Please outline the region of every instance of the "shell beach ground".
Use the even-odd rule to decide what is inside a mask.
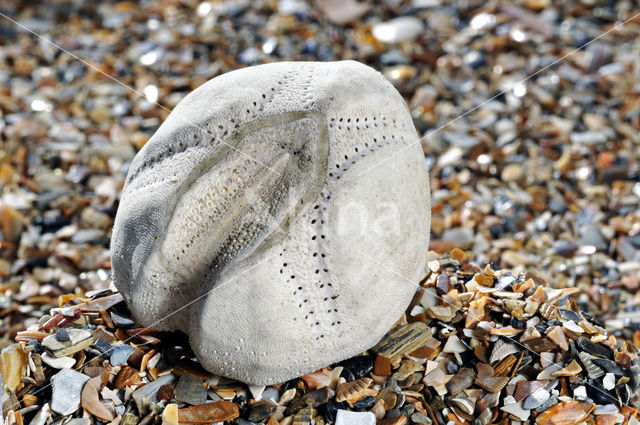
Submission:
[[[640,420],[640,211],[640,9],[635,2],[521,0],[508,2],[425,0],[343,1],[327,0],[204,1],[80,2],[58,0],[44,3],[8,1],[0,3],[0,379],[1,424],[49,425],[218,423],[283,425],[324,424],[352,425],[473,424],[637,424]],[[407,310],[378,345],[357,356],[274,386],[253,386],[210,374],[196,361],[185,334],[156,332],[138,327],[111,281],[109,241],[122,189],[132,159],[182,98],[211,78],[241,67],[286,60],[329,61],[355,59],[380,71],[404,97],[418,130],[432,191],[431,240],[425,273]]]

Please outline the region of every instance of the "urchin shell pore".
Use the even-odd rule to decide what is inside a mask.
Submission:
[[[424,270],[428,242],[430,201],[426,168],[409,112],[399,94],[379,73],[354,61],[326,63],[300,62],[262,65],[228,73],[209,81],[183,99],[133,161],[122,194],[112,237],[112,264],[114,281],[141,325],[161,330],[181,330],[189,335],[192,347],[202,364],[212,372],[254,384],[270,384],[289,379],[356,354],[373,346],[404,311]]]

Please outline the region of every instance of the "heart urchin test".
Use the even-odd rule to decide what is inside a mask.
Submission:
[[[234,71],[207,82],[182,100],[133,161],[122,194],[111,241],[114,281],[140,324],[158,330],[180,330],[189,335],[191,347],[204,367],[211,372],[253,384],[269,384],[288,380],[371,348],[401,316],[411,299],[424,270],[428,245],[430,205],[426,165],[409,112],[399,93],[378,72],[357,62],[277,63]]]

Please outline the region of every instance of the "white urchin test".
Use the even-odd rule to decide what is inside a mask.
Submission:
[[[402,315],[423,275],[428,247],[430,204],[427,169],[409,111],[399,93],[375,70],[353,61],[334,62],[285,62],[246,68],[214,78],[185,97],[136,156],[126,180],[112,235],[112,264],[114,281],[140,324],[158,330],[180,330],[189,335],[191,345],[201,364],[211,372],[252,384],[271,384],[290,379],[352,356],[372,347]]]

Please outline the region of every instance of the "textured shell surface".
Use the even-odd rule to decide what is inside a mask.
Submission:
[[[189,335],[191,347],[203,365],[212,372],[253,384],[270,384],[290,379],[360,353],[376,344],[401,315],[411,299],[425,270],[430,218],[430,200],[425,160],[407,107],[396,89],[375,70],[353,61],[334,62],[284,62],[241,69],[214,78],[185,97],[135,157],[125,183],[113,231],[111,251],[114,281],[140,325],[159,330],[180,330]]]

